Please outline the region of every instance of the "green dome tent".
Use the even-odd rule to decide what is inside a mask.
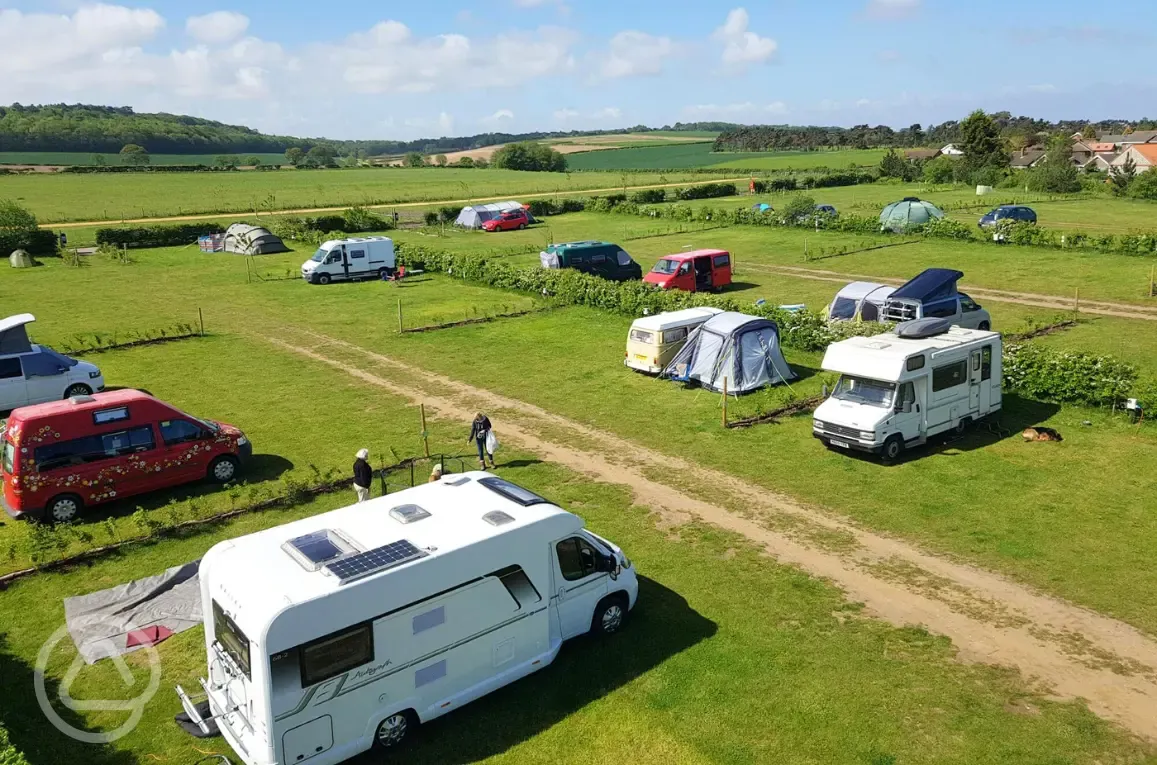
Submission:
[[[920,200],[915,197],[907,197],[900,201],[890,204],[884,208],[880,215],[881,230],[901,233],[915,227],[943,217],[943,212],[930,202]]]
[[[17,249],[11,253],[9,259],[11,268],[22,268],[36,266],[38,264],[29,253],[22,249]]]

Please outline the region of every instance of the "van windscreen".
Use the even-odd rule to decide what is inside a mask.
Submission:
[[[666,258],[658,261],[655,265],[652,270],[655,273],[663,274],[667,275],[675,273],[679,265],[679,262],[675,260]]]
[[[328,253],[327,251],[322,249],[318,249],[310,259],[311,261],[319,263],[323,261]]]

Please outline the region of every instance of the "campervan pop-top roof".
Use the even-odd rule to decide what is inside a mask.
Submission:
[[[528,491],[483,471],[447,475],[441,480],[219,543],[207,553],[202,565],[238,605],[242,626],[265,623],[287,607],[327,595],[356,583],[408,568],[423,566],[451,552],[537,524],[559,525],[559,537],[583,527],[583,520]]]
[[[823,370],[866,377],[884,381],[900,380],[905,371],[905,360],[911,356],[923,353],[934,359],[937,353],[995,337],[999,337],[998,333],[952,326],[942,334],[921,338],[902,338],[891,332],[869,337],[853,337],[831,344],[826,351],[822,364]]]
[[[695,321],[704,321],[715,315],[723,313],[722,309],[711,307],[695,307],[674,311],[664,312],[636,319],[633,324],[635,328],[654,331]]]

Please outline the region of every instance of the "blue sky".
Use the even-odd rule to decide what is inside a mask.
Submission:
[[[71,0],[0,0],[0,103],[87,102],[192,114],[280,133],[338,138],[411,138],[484,132],[606,128],[704,120],[807,124],[925,124],[955,119],[978,107],[1048,118],[1137,118],[1156,115],[1157,77],[1148,54],[1157,24],[1157,2],[1116,3],[1110,16],[1076,0],[967,0],[772,0],[728,3],[585,0],[492,0],[489,4],[433,0],[421,2],[218,0],[84,3]]]

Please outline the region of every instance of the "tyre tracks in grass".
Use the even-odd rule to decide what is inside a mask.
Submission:
[[[1081,299],[1078,304],[1075,300],[1058,296],[976,287],[968,287],[968,294],[974,297],[1001,302],[1072,312],[1076,307],[1082,313],[1132,319],[1157,321],[1157,307],[1107,301]],[[898,287],[904,281],[896,279],[871,275],[816,269],[745,262],[742,267],[760,273],[776,274],[820,281],[842,284],[857,280],[866,280]]]
[[[364,385],[424,405],[429,415],[468,423],[479,409],[496,416],[504,439],[542,458],[559,463],[598,481],[623,485],[631,491],[635,502],[657,513],[659,529],[698,519],[746,537],[777,560],[834,583],[871,614],[898,626],[919,625],[953,640],[960,660],[1015,667],[1031,686],[1058,699],[1084,699],[1093,712],[1150,741],[1157,742],[1157,641],[1126,623],[1034,591],[1005,577],[924,551],[911,544],[867,530],[842,518],[729,474],[665,454],[578,421],[356,345],[303,328],[284,327],[276,337],[261,335],[265,341],[285,352],[350,376]]]

